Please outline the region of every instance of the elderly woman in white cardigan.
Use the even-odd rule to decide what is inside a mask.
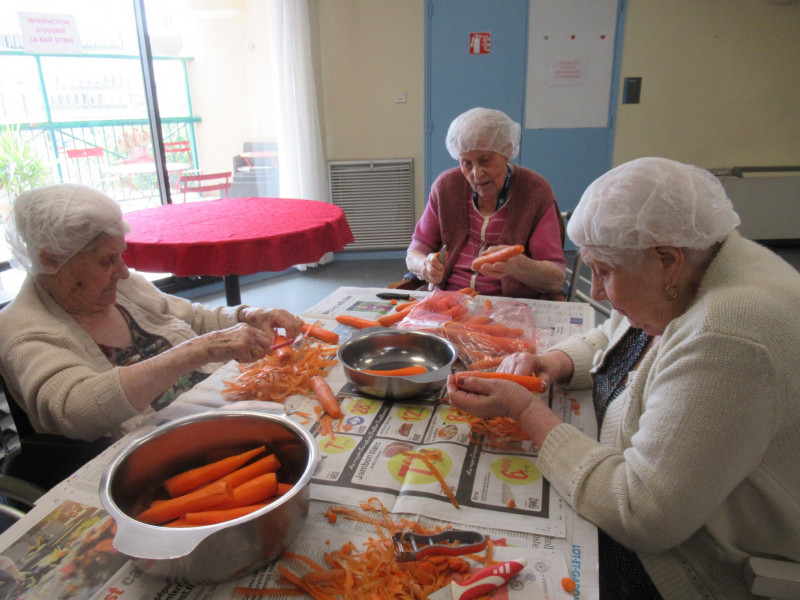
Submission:
[[[508,416],[516,419],[540,448],[538,468],[565,500],[600,529],[601,598],[727,599],[751,598],[743,575],[750,556],[800,560],[800,274],[770,251],[744,238],[735,230],[740,221],[721,185],[708,171],[661,158],[643,158],[621,165],[590,184],[568,224],[568,233],[592,271],[592,297],[612,304],[612,318],[591,332],[571,338],[540,355],[518,354],[506,359],[499,369],[520,374],[537,373],[546,384],[593,388],[600,440],[591,439],[557,417],[542,399],[514,383],[452,377],[448,384],[451,404],[481,417]]]
[[[118,438],[149,414],[160,409],[229,360],[252,362],[270,352],[279,328],[290,337],[299,334],[303,320],[285,311],[245,307],[209,307],[161,292],[141,275],[130,273],[122,258],[128,227],[116,202],[101,192],[85,186],[60,184],[24,193],[14,202],[12,220],[6,224],[6,233],[15,261],[29,272],[15,300],[0,312],[0,369],[15,398],[21,402],[36,431],[91,441],[103,437]]]

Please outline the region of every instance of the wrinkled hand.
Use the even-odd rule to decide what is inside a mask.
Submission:
[[[287,338],[292,338],[300,334],[303,323],[302,319],[283,309],[267,309],[246,307],[239,312],[239,319],[240,321],[264,332],[270,337],[270,348],[276,336],[277,329],[284,329]]]
[[[526,352],[513,353],[504,358],[496,371],[501,372],[522,375],[535,375],[541,379],[544,386],[548,387],[554,383],[570,379],[572,375],[573,366],[571,360],[561,351],[552,351],[541,354],[534,354]]]
[[[499,279],[509,276],[513,276],[522,265],[525,258],[523,255],[517,255],[507,260],[494,263],[488,263],[482,266],[479,271],[482,275]],[[482,252],[480,256],[495,252],[503,249],[509,247],[509,245],[501,245],[497,246],[493,246]]]
[[[421,275],[424,280],[435,285],[442,282],[444,274],[444,266],[439,260],[438,252],[436,253],[432,253],[427,255],[423,263],[422,271]]]
[[[196,343],[201,345],[203,353],[204,363],[221,362],[226,362],[230,360],[235,360],[239,362],[253,362],[271,352],[274,338],[274,331],[266,332],[245,323],[240,323],[229,328],[208,333],[193,339]]]
[[[458,382],[458,375],[450,375],[447,384],[449,400],[451,405],[470,414],[481,418],[508,417],[517,420],[524,410],[533,402],[541,402],[538,396],[530,392],[520,385],[510,381],[485,379],[474,377],[465,377],[460,379],[460,387]]]

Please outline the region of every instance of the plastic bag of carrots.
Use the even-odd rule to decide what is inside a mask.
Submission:
[[[452,341],[458,349],[461,361],[471,370],[494,369],[504,357],[519,351],[536,352],[542,344],[543,337],[537,327],[532,307],[511,298],[499,297],[477,297],[465,290],[457,292],[437,290],[410,308],[404,318],[396,324],[396,328],[430,331]]]

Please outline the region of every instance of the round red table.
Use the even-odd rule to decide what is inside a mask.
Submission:
[[[127,248],[123,256],[128,266],[140,271],[161,273],[168,272],[178,276],[219,276],[224,278],[227,305],[240,304],[239,276],[266,271],[282,271],[294,265],[318,261],[325,253],[342,250],[354,237],[342,209],[327,202],[297,199],[252,197],[248,198],[232,198],[176,204],[167,204],[125,214],[123,218],[131,225],[131,232],[126,236]]]

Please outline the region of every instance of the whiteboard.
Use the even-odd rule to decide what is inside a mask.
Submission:
[[[617,0],[530,0],[528,51],[525,103],[525,129],[607,127],[613,66],[617,8]]]

